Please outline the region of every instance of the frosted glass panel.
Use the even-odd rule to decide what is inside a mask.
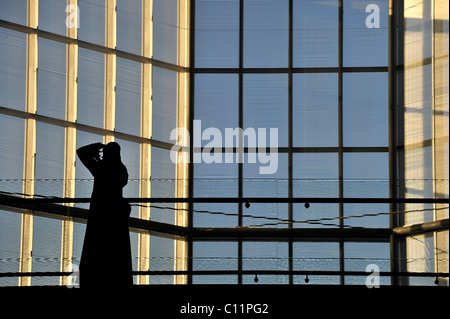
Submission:
[[[21,110],[25,110],[26,78],[26,57],[27,39],[25,34],[1,28],[0,31],[0,74],[2,75],[0,78],[0,106],[10,108]]]

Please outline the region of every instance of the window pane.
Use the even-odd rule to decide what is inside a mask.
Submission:
[[[2,210],[0,210],[0,266],[1,272],[18,272],[20,265],[20,253],[21,231],[21,214]],[[18,282],[18,277],[0,277],[0,286],[17,286]]]
[[[294,0],[293,5],[293,59],[294,67],[336,67],[338,64],[338,34],[339,30],[338,23],[338,0],[332,0],[321,1],[311,0],[305,1],[303,0]]]
[[[344,0],[344,24],[343,37],[344,41],[343,56],[343,63],[345,67],[378,66],[387,66],[388,62],[388,15],[389,11],[388,4],[388,0],[362,1]]]
[[[39,62],[37,91],[37,113],[43,115],[65,120],[66,82],[66,44],[54,41],[43,38],[39,38]]]
[[[386,272],[390,271],[390,247],[389,243],[372,243],[350,242],[346,242],[344,245],[344,267],[346,271],[366,271],[366,267],[370,265],[376,265],[379,269],[380,272]],[[366,285],[367,276],[345,276],[345,284],[354,285]],[[380,276],[380,285],[390,285],[390,277],[384,276]]]
[[[289,2],[286,0],[249,0],[244,2],[244,67],[261,67],[265,68],[274,67],[287,67],[288,63],[288,30],[289,12],[288,14]]]
[[[141,104],[141,63],[119,58],[117,58],[116,103],[116,119],[115,130],[121,132],[139,136],[141,124],[140,118]]]
[[[201,128],[199,125],[200,121],[196,127],[201,135],[205,129],[212,127],[219,129],[222,136],[221,143],[225,147],[225,129],[228,128],[234,129],[239,127],[238,108],[239,103],[238,98],[238,75],[200,74],[195,76],[195,119],[201,121]],[[201,140],[201,145],[204,146],[211,142],[211,140],[200,138],[203,136],[196,136],[195,140]]]
[[[215,68],[238,67],[239,63],[239,1],[235,0],[217,1],[203,1],[196,1],[195,8],[195,21],[196,25],[195,38],[195,59],[195,67],[213,67]]]
[[[60,267],[61,261],[61,237],[62,227],[61,220],[47,218],[36,216],[33,217],[33,243],[32,266],[33,272],[57,272],[61,271]],[[59,285],[59,277],[55,276],[50,277],[32,277],[32,283],[34,286],[43,285],[52,285],[54,286]]]
[[[89,50],[79,48],[78,79],[78,96],[77,101],[78,107],[77,118],[77,122],[84,124],[91,125],[96,127],[103,128],[104,116],[104,67],[105,59],[104,54]]]
[[[129,52],[141,55],[141,47],[142,9],[142,2],[139,0],[127,1],[129,0],[117,0],[117,49],[120,50]]]
[[[66,36],[66,21],[67,15],[66,11],[67,1],[41,0],[39,2],[39,29]]]
[[[89,42],[101,45],[105,45],[105,1],[99,0],[78,0],[78,4],[80,13],[80,26],[78,29],[78,39]]]
[[[0,1],[0,19],[20,24],[27,25],[27,0],[16,0],[12,1]]]
[[[340,271],[339,252],[339,243],[335,242],[293,242],[293,269],[303,271],[307,270],[318,271]],[[312,275],[314,276],[308,275],[309,284],[313,285],[320,284],[339,284],[340,280],[338,276]],[[294,276],[294,284],[303,284],[306,276]]]
[[[266,128],[267,134],[270,128],[278,128],[278,146],[283,147],[288,146],[288,77],[284,74],[246,74],[244,77],[244,113],[243,117],[244,123],[244,130],[248,128],[252,128],[257,132],[258,128]],[[269,145],[269,140],[267,137],[266,141]],[[246,147],[248,144],[244,142]]]
[[[21,33],[1,28],[0,31],[0,74],[3,74],[0,78],[0,106],[10,108],[21,110],[25,110],[26,78],[26,65],[27,43],[26,34]]]
[[[289,270],[288,246],[287,242],[243,242],[242,247],[243,260],[242,261],[243,270]],[[258,284],[288,284],[289,279],[288,276],[280,275],[258,275]],[[255,284],[254,280],[256,273],[253,275],[243,275],[243,284]]]
[[[170,159],[170,150],[160,149],[162,148],[152,147],[151,154],[151,170],[152,174],[151,179],[151,191],[152,197],[171,198],[175,197],[175,164]],[[174,216],[175,203],[164,203],[160,206],[168,207],[167,209],[151,208],[151,220],[165,223],[174,224],[175,221]]]
[[[237,242],[215,242],[217,241],[209,242],[193,242],[193,270],[196,271],[225,270],[237,270],[238,266],[238,246]],[[237,284],[237,275],[199,275],[197,276],[193,276],[193,284]]]
[[[149,269],[155,271],[169,271],[174,270],[174,264],[175,266],[174,257],[175,252],[174,250],[175,244],[173,239],[156,236],[151,236],[150,241],[150,262]],[[163,276],[154,276],[150,277],[150,284],[174,284],[174,275],[165,275]]]
[[[23,191],[22,181],[23,177],[24,138],[24,120],[0,114],[0,164],[0,190],[5,192],[22,193]]]
[[[343,79],[343,132],[344,146],[348,147],[363,146],[388,146],[388,82],[387,73],[345,73]]]
[[[153,67],[153,100],[152,131],[152,139],[174,143],[170,139],[171,131],[177,126],[176,121],[177,99],[177,74],[176,72],[156,67]]]
[[[36,156],[35,179],[35,193],[39,195],[48,196],[55,196],[59,197],[63,196],[64,174],[64,144],[65,132],[63,127],[55,126],[40,122],[37,122],[36,129]]]
[[[153,1],[153,54],[155,59],[171,63],[176,64],[178,60],[177,54],[178,40],[178,0],[165,0],[163,1]]]
[[[293,139],[294,147],[323,147],[338,146],[338,78],[337,74],[323,74],[319,73],[309,74],[293,74]]]

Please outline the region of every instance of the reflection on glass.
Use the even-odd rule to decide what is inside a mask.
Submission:
[[[101,45],[105,44],[105,1],[85,0],[78,0],[78,5],[80,13],[80,26],[78,29],[78,39],[89,42]]]
[[[141,54],[141,46],[142,8],[142,4],[141,0],[128,1],[126,0],[118,0],[116,9],[117,15],[117,49],[120,50],[136,54]]]
[[[155,59],[171,63],[176,64],[178,60],[177,54],[178,42],[178,0],[165,0],[163,1],[153,1],[153,53]]]

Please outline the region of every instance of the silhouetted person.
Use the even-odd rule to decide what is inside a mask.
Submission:
[[[133,285],[130,241],[128,225],[128,220],[131,209],[127,201],[123,199],[122,188],[128,183],[128,172],[121,160],[119,143],[111,142],[106,145],[99,143],[92,144],[82,147],[77,150],[78,157],[94,177],[94,184],[89,211],[88,219],[79,269],[80,273],[80,287],[92,287],[105,288],[105,286],[113,288],[129,287]],[[103,150],[103,156],[100,155]]]

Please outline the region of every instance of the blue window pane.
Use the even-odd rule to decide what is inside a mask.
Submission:
[[[78,3],[80,15],[80,22],[78,30],[78,39],[89,42],[101,45],[105,45],[105,10],[106,12],[105,4],[106,2],[102,0],[78,0]]]
[[[26,67],[27,39],[26,34],[21,33],[1,28],[0,31],[0,74],[3,74],[0,78],[0,106],[20,110],[25,110],[26,76]]]
[[[18,272],[20,265],[20,252],[21,230],[21,214],[2,210],[0,210],[0,253],[1,257],[0,262],[2,272]],[[0,286],[17,286],[18,282],[17,277],[2,277],[0,280]]]
[[[116,92],[116,119],[115,130],[121,132],[139,136],[141,124],[140,122],[141,100],[141,63],[119,58],[117,58],[117,69]]]
[[[343,132],[344,146],[348,147],[363,146],[371,146],[375,147],[384,146],[388,146],[388,73],[345,73],[343,79]]]
[[[79,48],[78,75],[77,122],[102,128],[104,120],[104,69],[105,59],[104,54],[89,50]]]
[[[310,0],[306,1],[302,0],[294,0],[293,5],[293,61],[294,67],[336,67],[338,64],[338,34],[339,30],[338,23],[338,0],[332,0],[320,1]]]
[[[324,74],[320,73],[308,74],[293,74],[293,143],[295,147],[325,147],[338,146],[338,78],[337,74]]]
[[[66,44],[42,38],[39,38],[39,61],[37,93],[37,113],[43,115],[55,118],[65,119],[66,85]]]
[[[153,55],[156,60],[167,62],[174,64],[176,64],[178,59],[177,55],[178,39],[178,0],[165,0],[163,1],[153,1]]]
[[[142,2],[139,0],[127,1],[129,0],[117,0],[117,49],[120,50],[141,55],[141,46],[142,38],[141,40],[142,18]]]
[[[12,1],[0,1],[0,19],[20,24],[27,25],[27,0],[16,0]]]
[[[289,2],[286,0],[249,0],[244,2],[244,66],[250,68],[257,67],[261,68],[278,67],[288,67],[288,40]]]
[[[66,18],[69,16],[66,12],[67,1],[41,0],[39,2],[39,29],[66,36],[67,31],[66,22]]]
[[[362,1],[344,0],[344,25],[343,36],[344,40],[343,57],[343,63],[345,67],[380,66],[387,66],[388,62],[388,15],[389,11],[388,4],[388,0]]]
[[[176,121],[177,99],[177,74],[176,72],[156,67],[153,67],[153,90],[152,137],[153,139],[173,143],[170,139],[170,135],[173,129],[177,127]]]
[[[195,8],[195,21],[196,25],[195,36],[195,59],[195,67],[220,67],[224,68],[229,67],[238,67],[239,63],[239,1],[235,0],[215,1],[206,1],[196,1]]]

